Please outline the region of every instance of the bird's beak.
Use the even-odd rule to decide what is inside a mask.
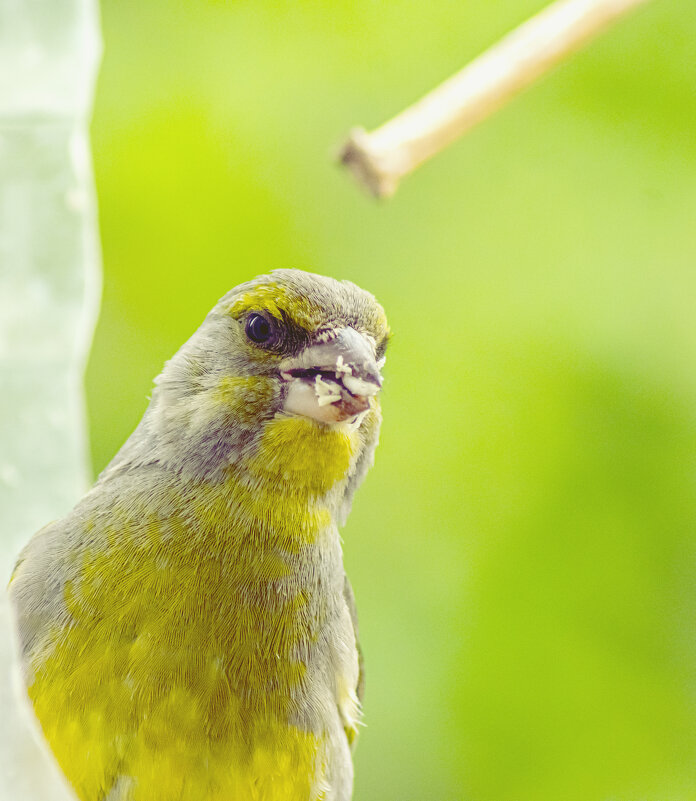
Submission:
[[[371,398],[379,392],[382,384],[381,369],[384,363],[376,360],[374,340],[352,328],[346,327],[325,335],[325,341],[319,341],[307,347],[297,356],[283,361],[280,366],[280,375],[287,385],[283,412],[300,415],[325,423],[336,423],[355,419],[370,407]]]

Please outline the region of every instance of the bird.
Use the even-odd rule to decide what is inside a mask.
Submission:
[[[35,533],[19,556],[9,584],[21,677],[41,732],[79,801],[349,801],[353,786],[352,753],[361,719],[364,676],[353,593],[344,568],[340,533],[356,490],[373,462],[381,423],[380,396],[389,328],[384,310],[370,293],[354,284],[295,269],[277,269],[238,286],[222,297],[157,378],[144,417],[93,486],[66,516]]]

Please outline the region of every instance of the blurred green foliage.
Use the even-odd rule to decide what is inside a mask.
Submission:
[[[373,128],[444,78],[543,5],[539,0],[307,1],[102,0],[106,54],[98,89],[93,135],[105,268],[103,309],[87,376],[95,469],[102,468],[140,419],[153,377],[227,288],[276,266],[299,266],[352,280],[374,292],[386,307],[395,334],[388,361],[382,445],[345,532],[346,560],[359,603],[368,675],[365,729],[356,755],[358,801],[692,801],[696,796],[696,545],[696,325],[696,173],[694,67],[696,4],[682,0],[650,3],[408,180],[389,204],[374,204],[331,164],[331,150],[354,123]]]

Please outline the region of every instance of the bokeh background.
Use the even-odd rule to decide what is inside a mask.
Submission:
[[[299,266],[358,282],[382,300],[395,333],[388,358],[382,444],[344,533],[346,562],[358,600],[367,666],[366,722],[357,753],[357,801],[693,801],[696,797],[696,202],[696,4],[687,0],[654,0],[405,182],[394,199],[381,205],[364,197],[330,157],[351,125],[374,127],[431,88],[543,5],[539,0],[320,0],[307,1],[102,0],[105,53],[92,129],[105,271],[103,304],[87,376],[94,471],[101,470],[134,427],[145,407],[153,378],[222,293],[241,281],[278,266]]]

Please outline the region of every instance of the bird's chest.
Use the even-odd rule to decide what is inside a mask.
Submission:
[[[70,607],[76,622],[48,662],[43,665],[30,692],[47,737],[82,798],[91,800],[108,786],[110,770],[117,771],[124,800],[141,801],[138,788],[149,788],[142,801],[181,799],[208,801],[238,797],[261,801],[307,801],[314,798],[330,743],[340,725],[337,712],[343,690],[357,681],[357,655],[342,594],[341,556],[318,544],[315,552],[266,550],[250,563],[241,551],[224,558],[211,547],[192,568],[192,560],[142,546],[135,571],[123,561],[119,573],[86,575],[71,591]],[[108,590],[110,604],[103,604],[103,593]]]
[[[72,621],[49,658],[39,666],[29,693],[53,750],[82,798],[91,800],[108,790],[114,774],[124,789],[112,798],[141,801],[138,788],[147,788],[146,801],[165,801],[243,798],[261,801],[306,801],[313,798],[332,745],[343,732],[341,714],[350,707],[350,689],[357,683],[357,657],[354,634],[343,596],[343,569],[338,535],[327,513],[297,497],[272,505],[237,487],[233,494],[210,494],[187,505],[177,498],[177,508],[187,507],[187,516],[120,521],[109,534],[109,546],[98,556],[86,553],[73,580],[66,585],[66,606]]]
[[[327,682],[333,670],[340,668],[334,655],[336,640],[345,638],[344,625],[343,573],[337,537],[326,535],[319,541],[290,546],[266,536],[255,538],[253,534],[240,540],[228,539],[221,550],[209,541],[199,544],[197,561],[160,552],[151,581],[142,583],[129,619],[129,610],[125,608],[118,628],[135,634],[129,658],[131,676],[146,678],[150,685],[184,685],[197,694],[199,705],[205,710],[205,726],[211,733],[260,715],[277,720],[289,719],[307,691],[308,680]]]

